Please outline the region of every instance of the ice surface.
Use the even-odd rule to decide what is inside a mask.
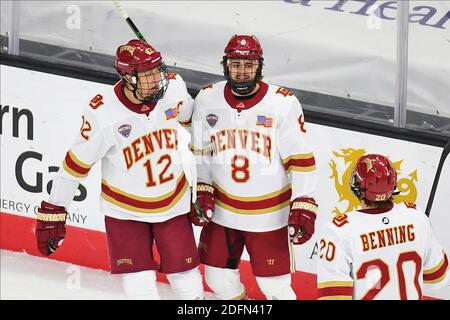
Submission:
[[[26,300],[32,299],[47,300],[98,300],[102,299],[113,300],[123,300],[127,299],[122,289],[121,275],[113,275],[106,271],[88,268],[48,259],[31,256],[25,253],[21,253],[4,250],[0,250],[0,300],[7,300],[15,299]],[[162,299],[167,300],[172,300],[177,298],[167,283],[158,282],[158,288]],[[215,298],[210,292],[206,292],[206,299],[210,300]]]

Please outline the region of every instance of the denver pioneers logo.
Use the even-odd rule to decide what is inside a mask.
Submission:
[[[356,196],[355,197],[350,188],[350,179],[352,171],[358,159],[366,153],[365,149],[360,149],[346,148],[339,151],[333,151],[335,158],[330,161],[329,164],[332,173],[330,177],[334,182],[336,191],[338,195],[340,204],[344,203],[344,208],[342,211],[336,206],[333,211],[334,215],[338,215],[349,212],[356,209],[360,203]],[[395,203],[406,202],[415,203],[417,198],[417,169],[406,175],[401,169],[404,160],[399,160],[392,163],[397,172],[397,189],[401,193],[393,197]],[[345,208],[345,201],[347,205]]]

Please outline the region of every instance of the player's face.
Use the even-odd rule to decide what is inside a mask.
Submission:
[[[138,73],[139,80],[137,84],[137,93],[141,95],[142,98],[150,96],[155,94],[159,91],[161,84],[162,76],[159,67],[158,67],[151,70],[143,72]]]
[[[256,74],[259,64],[259,60],[236,59],[229,59],[228,63],[229,73],[232,80],[237,82],[241,82],[250,81],[255,79]]]

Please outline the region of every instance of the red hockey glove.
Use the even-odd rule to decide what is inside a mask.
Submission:
[[[67,215],[67,212],[64,207],[55,205],[42,201],[41,206],[38,210],[36,230],[35,234],[36,234],[37,245],[38,249],[42,254],[47,256],[55,252],[58,247],[61,246],[63,240],[66,234],[65,224]]]
[[[301,244],[305,243],[311,238],[314,233],[314,227],[317,211],[318,213],[318,206],[313,198],[298,198],[291,202],[291,210],[289,215],[288,224],[289,236],[291,241],[294,245]]]
[[[214,188],[210,185],[202,183],[198,183],[197,186],[197,199],[196,203],[191,206],[190,221],[195,225],[199,226],[203,226],[207,224],[211,219],[213,213],[215,209],[214,194]]]

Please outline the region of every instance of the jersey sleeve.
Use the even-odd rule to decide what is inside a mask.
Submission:
[[[89,109],[85,109],[81,118],[82,122],[80,130],[76,137],[74,142],[70,147],[62,163],[62,167],[59,171],[53,182],[53,186],[50,195],[49,202],[56,205],[60,205],[68,208],[80,181],[86,178],[93,165],[105,155],[112,143],[106,139],[103,130],[94,113]]]
[[[354,281],[351,275],[351,258],[345,247],[344,239],[336,234],[330,225],[325,225],[319,233],[319,254],[317,274],[318,292],[318,298],[322,300],[351,300],[353,295],[353,287]]]
[[[426,241],[426,246],[423,265],[424,270],[423,275],[424,285],[428,288],[433,289],[437,289],[441,288],[447,284],[450,281],[448,258],[442,247],[432,232],[431,227],[428,220],[428,238]]]
[[[308,143],[308,136],[305,128],[304,115],[300,103],[294,95],[292,101],[287,113],[282,120],[279,126],[279,148],[284,167],[291,182],[292,190],[292,200],[299,197],[314,197],[314,194],[317,182],[315,158],[313,152]]]
[[[198,96],[194,103],[194,110],[192,119],[191,142],[191,151],[193,152],[197,166],[197,181],[203,183],[212,184],[211,166],[212,162],[212,154],[213,150],[212,143],[210,139],[206,133],[207,129],[204,125],[203,117],[202,115],[201,108]]]
[[[190,131],[193,111],[193,106],[194,102],[191,96],[187,90],[186,84],[179,74],[175,75],[173,73],[171,77],[176,77],[176,80],[178,83],[177,87],[180,95],[183,99],[178,108],[178,113],[177,120],[186,130]]]

